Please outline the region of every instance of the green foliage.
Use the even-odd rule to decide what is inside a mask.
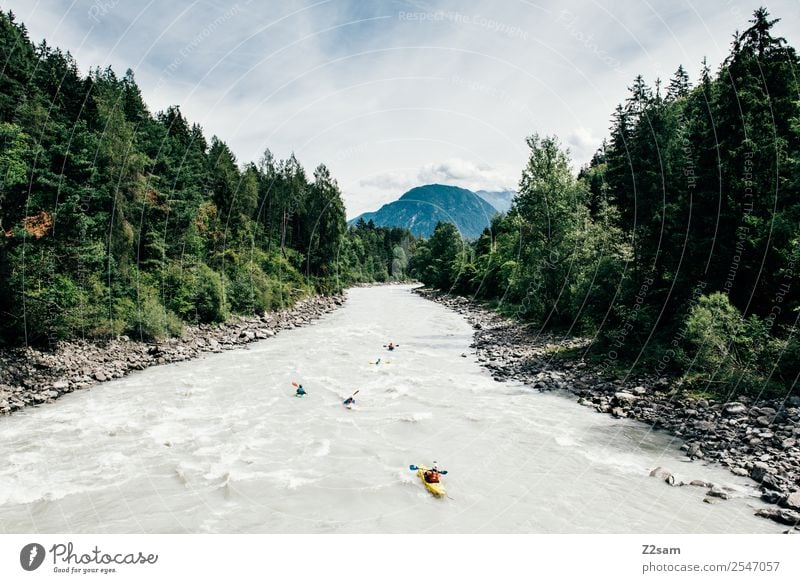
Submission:
[[[462,272],[466,259],[464,252],[465,245],[455,225],[451,223],[440,222],[436,226],[430,239],[420,244],[411,263],[411,270],[420,281],[426,285],[449,291],[454,287]]]
[[[142,340],[160,340],[169,336],[177,336],[181,334],[183,329],[183,322],[176,314],[166,309],[159,300],[157,293],[154,289],[147,287],[141,287],[136,301],[129,300],[124,302],[125,309],[128,313],[123,316],[126,323],[125,332],[132,337]]]
[[[408,230],[399,228],[376,227],[372,221],[367,222],[360,220],[349,228],[338,251],[337,272],[340,285],[352,283],[372,282],[405,281],[409,276],[409,262],[415,251],[416,241]]]
[[[576,178],[570,171],[567,154],[555,138],[532,135],[527,141],[530,151],[513,208],[460,255],[451,235],[421,242],[411,264],[413,272],[427,285],[472,295],[536,325],[586,333],[595,339],[593,356],[608,368],[637,366],[658,373],[679,368],[694,389],[718,394],[736,390],[797,390],[800,361],[796,325],[800,304],[800,287],[797,280],[800,249],[800,84],[796,72],[800,66],[796,51],[771,33],[774,22],[765,9],[758,9],[744,33],[735,36],[730,54],[714,77],[706,65],[694,89],[684,68],[679,66],[666,91],[648,86],[642,76],[635,77],[628,99],[614,111],[610,137]]]
[[[311,182],[295,156],[276,161],[268,150],[258,165],[239,166],[230,148],[216,135],[208,142],[198,124],[190,124],[176,106],[152,116],[129,69],[121,79],[109,68],[81,77],[73,57],[43,43],[35,48],[14,16],[0,12],[0,49],[5,63],[0,73],[0,287],[0,344],[49,343],[75,337],[112,338],[124,333],[150,341],[181,333],[183,323],[223,322],[231,313],[250,314],[282,308],[313,292],[335,292],[351,282],[387,279],[403,279],[412,241],[404,230],[347,230],[340,189],[324,165],[318,167]]]
[[[790,334],[779,339],[770,335],[771,322],[753,315],[745,319],[736,307],[731,304],[728,296],[717,291],[708,296],[703,295],[689,313],[685,325],[685,348],[682,353],[686,372],[685,379],[693,386],[712,386],[720,384],[738,392],[761,392],[772,384],[788,388],[796,381],[798,358],[798,340]]]

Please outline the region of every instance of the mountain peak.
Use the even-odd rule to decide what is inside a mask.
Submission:
[[[498,211],[494,206],[473,192],[460,187],[440,184],[428,184],[413,188],[403,194],[398,200],[384,205],[377,211],[363,214],[351,220],[349,224],[355,224],[361,217],[366,221],[372,220],[376,226],[402,227],[407,228],[415,235],[429,238],[438,222],[452,222],[466,239],[476,239],[490,223],[491,219]]]

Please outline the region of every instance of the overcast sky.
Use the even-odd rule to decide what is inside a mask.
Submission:
[[[587,161],[606,135],[612,109],[623,100],[634,76],[640,72],[651,83],[658,77],[667,80],[681,62],[696,80],[703,55],[715,71],[727,53],[733,31],[744,28],[758,2],[737,0],[560,2],[515,0],[431,2],[420,0],[349,1],[207,0],[0,0],[3,10],[11,9],[27,26],[34,43],[43,39],[72,53],[85,73],[90,67],[110,65],[120,73],[131,67],[152,112],[177,103],[188,118],[203,125],[208,137],[216,133],[230,145],[242,163],[258,159],[266,147],[282,159],[294,151],[309,172],[321,161],[328,165],[341,186],[350,217],[395,199],[412,186],[436,181],[476,189],[515,188],[526,157],[525,137],[533,133],[555,134],[570,148],[576,168]],[[800,0],[762,2],[780,22],[776,31],[796,47],[800,44]]]

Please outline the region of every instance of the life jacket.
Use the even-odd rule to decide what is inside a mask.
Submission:
[[[439,483],[439,474],[437,471],[429,470],[424,474],[426,482],[431,483]]]

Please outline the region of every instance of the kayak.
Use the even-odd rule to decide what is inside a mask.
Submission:
[[[417,474],[428,491],[430,491],[434,496],[439,497],[445,496],[446,494],[445,488],[441,482],[437,483],[430,483],[425,480],[425,473],[429,468],[422,466],[418,466]]]
[[[345,408],[349,409],[349,410],[353,408],[354,404],[352,403],[348,403],[350,404],[344,404]]]

